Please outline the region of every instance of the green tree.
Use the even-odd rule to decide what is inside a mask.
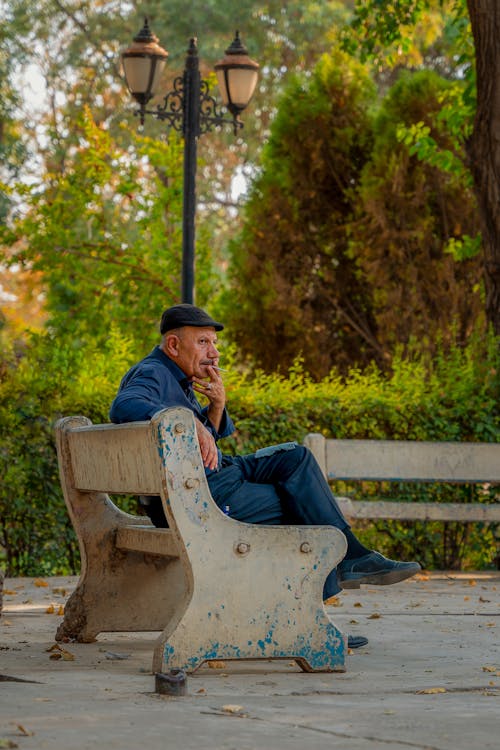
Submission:
[[[498,209],[500,182],[497,165],[500,158],[499,117],[500,103],[496,83],[500,66],[500,51],[496,42],[496,30],[500,21],[500,7],[495,0],[457,0],[446,4],[454,17],[450,30],[455,36],[456,54],[450,58],[452,76],[464,78],[470,84],[462,89],[462,100],[457,99],[454,108],[443,108],[443,117],[449,124],[449,131],[454,134],[459,146],[465,146],[467,155],[466,164],[473,176],[482,236],[484,279],[486,295],[485,304],[486,314],[497,336],[500,336],[500,221]],[[379,61],[384,51],[393,50],[399,46],[408,47],[415,26],[437,3],[433,0],[356,0],[354,18],[352,25],[353,35],[347,34],[348,46],[355,48],[363,55]],[[428,141],[422,153],[422,159],[429,155]],[[471,50],[471,39],[475,46]]]
[[[466,342],[476,324],[484,319],[484,300],[481,293],[481,263],[476,253],[478,226],[477,209],[468,173],[451,173],[442,168],[443,155],[448,154],[450,159],[464,159],[463,152],[455,153],[453,139],[439,117],[443,99],[455,85],[430,70],[416,73],[405,72],[391,88],[382,103],[374,125],[374,146],[372,156],[363,171],[358,193],[357,215],[351,230],[351,255],[369,286],[378,339],[388,357],[398,344],[407,345],[413,337],[431,352],[437,343]],[[407,132],[415,128],[421,133],[426,132],[440,150],[440,158],[434,163],[419,159],[398,136],[402,128]],[[475,255],[467,258],[466,248]]]
[[[136,145],[139,161],[119,148],[108,131],[94,122],[85,110],[75,128],[74,136],[78,145],[68,149],[64,173],[55,173],[50,181],[26,192],[27,209],[6,240],[16,237],[15,250],[10,256],[10,262],[23,265],[41,276],[41,282],[45,293],[49,327],[64,336],[105,341],[113,324],[142,343],[155,335],[158,311],[178,300],[181,238],[181,149],[178,141],[171,141],[168,145],[146,138],[138,138]],[[202,232],[198,241],[199,262],[203,270],[199,277],[199,297],[203,303],[212,293],[207,236]]]
[[[337,50],[330,55],[324,55],[310,76],[297,76],[289,82],[280,103],[263,156],[261,174],[254,182],[251,196],[245,209],[245,225],[241,236],[231,243],[233,289],[239,305],[227,304],[227,315],[241,351],[266,370],[285,369],[298,354],[302,355],[310,372],[319,378],[336,365],[344,369],[351,363],[368,361],[377,345],[373,336],[367,289],[347,254],[349,226],[353,215],[356,186],[371,148],[371,127],[368,112],[374,100],[374,88],[366,70]]]

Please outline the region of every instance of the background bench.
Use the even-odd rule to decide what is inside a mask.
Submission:
[[[314,454],[325,476],[331,481],[366,481],[500,484],[500,443],[476,443],[370,440],[347,440],[327,439],[321,434],[312,433],[306,436],[304,443]],[[433,503],[386,501],[381,500],[361,501],[343,497],[336,497],[346,517],[353,519],[373,519],[479,522],[500,522],[500,503],[491,504],[471,503]]]
[[[198,446],[193,413],[186,409],[174,408],[161,411],[149,422],[118,425],[94,425],[82,416],[63,418],[55,427],[61,482],[67,507],[80,544],[81,577],[65,608],[64,619],[57,632],[56,640],[90,641],[103,631],[161,631],[153,654],[153,673],[178,668],[190,672],[209,659],[293,659],[306,671],[345,671],[346,638],[327,618],[322,599],[324,580],[345,554],[346,541],[341,531],[329,526],[261,526],[234,521],[221,512],[210,495]],[[154,528],[148,519],[124,513],[113,503],[108,494],[160,495],[169,529]]]

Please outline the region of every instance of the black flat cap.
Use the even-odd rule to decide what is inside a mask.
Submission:
[[[171,307],[165,310],[162,315],[160,325],[160,331],[162,335],[168,331],[185,326],[202,327],[213,327],[217,331],[223,330],[224,325],[214,320],[202,309],[187,303],[183,303]]]

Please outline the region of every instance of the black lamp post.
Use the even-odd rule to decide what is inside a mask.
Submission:
[[[244,125],[238,117],[248,104],[256,87],[259,65],[248,57],[248,53],[239,37],[239,32],[221,60],[215,66],[223,103],[232,116],[231,120],[227,119],[219,112],[216,100],[209,93],[208,83],[200,78],[197,39],[191,38],[187,53],[183,75],[174,79],[173,89],[166,94],[162,104],[151,110],[146,108],[149,101],[157,92],[168,55],[158,44],[158,38],[150,31],[148,19],[145,19],[144,25],[132,44],[122,55],[123,66],[128,88],[140,106],[138,113],[142,125],[147,114],[167,122],[168,126],[182,133],[184,140],[183,230],[182,265],[182,302],[194,303],[195,210],[196,206],[195,187],[197,163],[197,140],[200,135],[226,123],[232,124],[235,133]]]

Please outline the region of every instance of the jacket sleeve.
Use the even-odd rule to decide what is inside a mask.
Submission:
[[[157,411],[172,406],[182,406],[190,408],[190,404],[181,387],[175,380],[169,381],[160,369],[150,365],[146,365],[136,369],[127,374],[121,384],[119,391],[110,408],[110,418],[112,422],[118,423],[149,420]]]

